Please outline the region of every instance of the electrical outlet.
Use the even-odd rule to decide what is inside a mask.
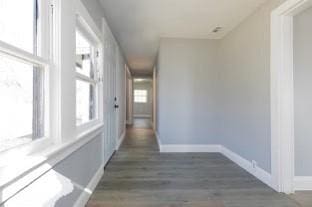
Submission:
[[[254,160],[252,160],[252,167],[253,169],[257,169],[258,165],[257,167],[257,162]]]

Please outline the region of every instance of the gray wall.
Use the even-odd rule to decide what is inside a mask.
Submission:
[[[78,150],[56,165],[50,170],[5,203],[2,206],[20,206],[16,204],[23,204],[23,206],[39,206],[41,205],[47,207],[72,207],[82,192],[83,188],[85,188],[102,164],[102,136],[98,136],[90,142]]]
[[[213,40],[169,39],[161,39],[158,60],[158,110],[158,119],[157,130],[161,140],[162,144],[213,144],[218,142],[215,127],[215,122],[216,116],[215,112],[217,107],[216,96],[218,92],[217,83],[217,73],[218,69],[217,60],[217,54],[218,42]]]
[[[147,90],[148,95],[147,102],[148,103],[133,103],[133,113],[134,117],[148,117],[152,118],[153,104],[153,97],[152,84],[152,80],[145,82],[133,82],[133,88],[134,90],[138,89],[138,90],[142,89],[143,90]]]
[[[262,169],[271,172],[270,99],[270,15],[272,10],[281,4],[285,0],[271,0],[263,4],[258,10],[222,39],[217,41],[176,39],[162,39],[158,59],[158,82],[158,133],[163,144],[221,144],[249,161],[255,160]]]
[[[104,11],[102,6],[99,2],[98,0],[82,0],[80,1],[84,4],[88,11],[90,15],[91,16],[98,27],[99,28],[101,29],[102,27],[102,19],[104,16]]]
[[[269,172],[271,171],[271,138],[270,133],[271,129],[270,124],[270,17],[271,11],[279,5],[282,1],[273,0],[266,3],[225,37],[221,41],[219,53],[220,65],[220,89],[221,91],[219,99],[219,135],[221,143],[228,148],[243,157],[249,160],[255,160],[261,168]]]
[[[295,119],[294,123],[295,125],[295,176],[312,176],[312,92],[312,42],[312,29],[311,25],[312,19],[312,7],[294,18],[294,75]]]
[[[133,91],[132,76],[130,72],[127,72],[126,75],[126,109],[126,121],[128,124],[132,124],[133,114],[133,103],[132,99]]]

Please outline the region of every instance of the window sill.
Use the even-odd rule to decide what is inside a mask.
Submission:
[[[77,150],[95,138],[99,134],[103,131],[103,124],[101,123],[87,130],[80,134],[77,138],[61,144],[56,144],[51,141],[51,139],[47,139],[45,143],[45,148],[39,152],[35,152],[31,155],[23,157],[21,162],[20,160],[12,164],[0,166],[0,204],[28,185],[36,179],[51,169],[51,168]],[[11,164],[13,162],[10,160]]]

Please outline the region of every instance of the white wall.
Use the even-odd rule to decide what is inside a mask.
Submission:
[[[157,118],[157,130],[162,144],[213,144],[218,142],[218,137],[216,133],[216,110],[217,106],[216,97],[218,93],[217,82],[217,76],[218,66],[217,57],[218,41],[212,40],[171,39],[161,39],[160,47],[157,66],[157,74],[158,86],[157,91],[158,95]]]
[[[136,117],[145,117],[152,118],[153,106],[153,99],[152,80],[150,80],[146,82],[134,82],[133,85],[133,90],[147,90],[147,102],[145,103],[133,103],[133,116]]]
[[[295,126],[295,176],[312,176],[312,92],[312,56],[311,58],[312,50],[312,29],[311,25],[312,19],[312,8],[311,8],[304,11],[294,18],[294,90],[295,118],[294,122]]]

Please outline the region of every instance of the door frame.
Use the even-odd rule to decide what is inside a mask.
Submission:
[[[270,68],[271,76],[271,161],[272,187],[279,192],[283,192],[288,194],[294,192],[294,174],[295,176],[294,158],[295,154],[294,149],[295,140],[294,133],[294,90],[293,67],[293,17],[305,9],[312,5],[312,0],[288,0],[271,12],[271,64]]]
[[[103,154],[104,164],[106,164],[114,153],[116,149],[117,137],[117,130],[116,121],[118,113],[114,107],[115,102],[114,98],[116,97],[116,79],[117,73],[116,75],[117,61],[117,50],[118,46],[105,19],[102,18],[103,46],[104,44],[103,51],[103,69],[104,73],[103,80],[104,93],[103,100],[103,108],[104,106],[103,115],[104,122],[103,145]]]

